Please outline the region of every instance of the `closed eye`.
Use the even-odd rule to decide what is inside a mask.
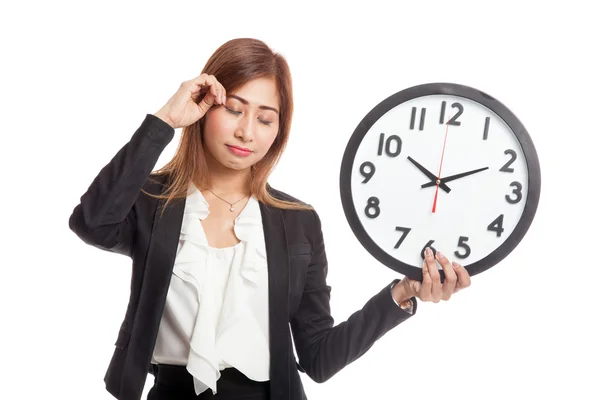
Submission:
[[[233,110],[227,107],[224,108],[228,111],[228,112],[232,114],[237,115],[241,114],[241,112]]]
[[[227,107],[224,108],[230,113],[234,115],[239,115],[243,112],[233,110]],[[258,118],[259,121],[265,125],[270,126],[272,123],[272,121],[268,121]]]

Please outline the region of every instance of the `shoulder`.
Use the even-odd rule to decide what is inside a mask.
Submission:
[[[311,204],[280,190],[276,189],[269,185],[267,185],[267,189],[270,195],[275,199],[291,203],[302,207],[292,208],[280,208],[282,212],[287,213],[299,214],[305,217],[314,218],[317,214],[315,209]]]
[[[286,201],[299,204],[305,206],[309,206],[310,208],[310,204],[307,203],[285,192],[276,189],[269,185],[267,187],[268,192],[274,197],[280,200]]]
[[[294,224],[299,223],[303,226],[304,229],[320,231],[321,227],[321,222],[318,214],[314,207],[311,204],[280,190],[276,189],[269,185],[267,187],[270,194],[276,199],[298,204],[307,207],[302,209],[284,208],[280,208],[286,219]]]

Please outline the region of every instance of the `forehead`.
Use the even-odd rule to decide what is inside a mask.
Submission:
[[[262,105],[274,107],[279,107],[279,99],[276,82],[274,78],[264,78],[257,78],[249,81],[232,93],[243,98],[253,105],[258,106]]]

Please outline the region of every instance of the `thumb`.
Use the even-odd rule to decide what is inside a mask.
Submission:
[[[202,99],[198,104],[198,107],[202,113],[202,115],[206,114],[210,108],[214,105],[216,97],[214,94],[209,91],[205,95]]]
[[[411,288],[414,292],[415,294],[419,293],[419,292],[421,288],[421,282],[415,280],[411,280],[410,283]]]

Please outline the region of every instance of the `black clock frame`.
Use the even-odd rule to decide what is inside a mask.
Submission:
[[[365,135],[377,120],[393,108],[407,101],[420,97],[431,95],[451,95],[466,98],[481,104],[493,111],[508,125],[515,135],[521,146],[527,164],[529,181],[526,203],[521,217],[514,230],[502,244],[487,256],[476,262],[465,266],[471,276],[478,274],[497,264],[511,253],[523,238],[532,223],[538,206],[541,187],[541,174],[538,156],[532,140],[524,126],[514,114],[500,102],[491,96],[477,89],[456,83],[428,83],[407,88],[388,97],[372,109],[362,120],[358,125],[349,140],[342,159],[340,175],[340,190],[343,209],[347,220],[354,234],[365,249],[380,262],[395,271],[415,280],[422,280],[421,266],[417,267],[405,263],[389,255],[374,242],[364,229],[357,214],[351,191],[351,178],[356,152]],[[443,270],[439,270],[443,281],[444,277]]]

